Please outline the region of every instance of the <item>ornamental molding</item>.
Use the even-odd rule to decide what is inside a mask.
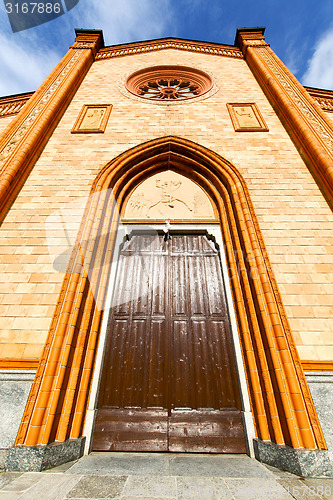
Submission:
[[[260,40],[257,40],[245,39],[246,41],[246,47],[257,46],[271,46],[267,43],[266,43],[264,39]]]
[[[331,129],[324,120],[320,116],[315,108],[309,100],[306,100],[297,87],[289,77],[282,69],[267,50],[265,47],[257,47],[256,51],[275,75],[282,86],[302,113],[306,118],[309,124],[317,133],[319,137],[325,145],[331,155],[333,151],[333,134]]]
[[[30,98],[34,94],[33,93],[19,95],[14,97],[8,97],[0,98],[0,117],[12,116],[18,114],[19,112]]]
[[[319,98],[315,98],[315,99],[319,104],[324,111],[329,111],[333,112],[333,99],[327,99]]]
[[[27,131],[44,107],[46,103],[57,89],[64,78],[81,55],[83,51],[79,50],[74,52],[74,54],[60,73],[43,95],[36,105],[25,118],[20,126],[13,134],[10,139],[0,151],[0,173],[4,166],[6,159],[12,154]]]
[[[94,46],[95,45],[94,42],[90,42],[80,41],[82,42],[77,42],[72,46],[70,47],[73,49],[92,49]]]
[[[197,42],[192,41],[188,42],[180,40],[166,39],[165,40],[145,42],[114,46],[101,49],[96,55],[96,60],[99,60],[138,54],[167,49],[173,49],[222,56],[234,58],[243,59],[243,55],[240,49],[232,46]]]

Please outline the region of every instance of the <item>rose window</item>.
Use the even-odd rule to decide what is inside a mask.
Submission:
[[[177,66],[159,66],[161,67],[150,68],[136,72],[128,78],[126,85],[128,90],[135,95],[151,100],[161,100],[166,101],[185,100],[199,96],[207,92],[213,86],[210,77],[206,74],[198,70]]]
[[[154,99],[186,99],[200,94],[199,86],[193,84],[189,81],[184,81],[177,79],[158,79],[160,80],[150,81],[144,86],[140,87],[139,92],[142,97]]]

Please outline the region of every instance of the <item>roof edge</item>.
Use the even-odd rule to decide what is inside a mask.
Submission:
[[[129,42],[119,44],[109,45],[102,48],[105,49],[115,49],[124,47],[128,47],[132,45],[148,43],[157,43],[166,42],[171,41],[169,42],[192,43],[197,43],[204,44],[210,46],[217,46],[235,48],[235,46],[230,44],[222,44],[218,42],[214,42],[208,41],[203,40],[189,39],[174,37],[161,37],[163,38],[148,39],[144,40],[140,40]]]

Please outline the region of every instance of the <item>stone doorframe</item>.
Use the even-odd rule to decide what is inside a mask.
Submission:
[[[120,211],[126,198],[136,185],[154,173],[170,168],[194,180],[208,195],[218,210],[227,262],[229,277],[251,403],[256,435],[259,443],[275,443],[279,448],[287,445],[293,449],[326,450],[326,444],[295,345],[245,181],[233,165],[211,150],[185,139],[169,136],[143,143],[125,152],[107,164],[97,177],[92,187],[92,197],[88,203],[58,301],[49,333],[17,437],[16,447],[29,447],[78,439],[83,433],[107,291]]]

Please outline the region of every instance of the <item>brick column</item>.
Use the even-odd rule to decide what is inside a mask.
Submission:
[[[10,206],[22,187],[34,164],[54,130],[68,105],[94,60],[97,52],[103,44],[103,33],[98,30],[76,30],[76,38],[74,44],[56,67],[32,96],[20,112],[12,121],[0,137],[0,223],[5,216]]]
[[[271,49],[265,41],[264,34],[265,28],[245,28],[237,30],[235,44],[240,47],[247,62],[255,77],[278,114],[316,181],[329,203],[333,206],[333,130],[332,125],[318,104],[303,87]]]

